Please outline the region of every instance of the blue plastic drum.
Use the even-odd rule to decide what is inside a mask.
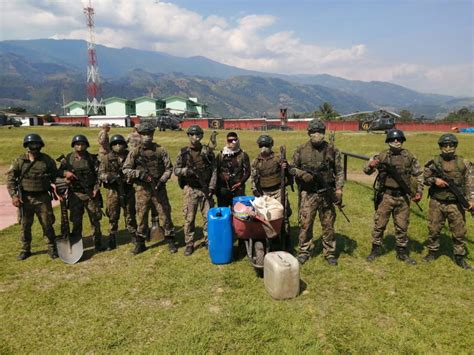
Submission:
[[[231,221],[231,210],[227,207],[217,207],[215,208],[211,208],[208,212],[208,247],[210,259],[213,264],[226,264],[232,262],[232,257],[233,237]]]

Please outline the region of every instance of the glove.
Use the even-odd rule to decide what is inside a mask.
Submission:
[[[413,196],[412,201],[417,202],[421,201],[422,197],[422,194],[420,193],[416,193],[414,197]]]
[[[12,205],[16,207],[20,207],[21,203],[21,201],[18,196],[14,196],[13,198],[12,196]]]
[[[341,189],[337,189],[335,192],[335,204],[338,205],[342,205],[342,203],[343,193]]]
[[[313,181],[313,176],[309,173],[305,172],[301,175],[301,179],[306,183],[309,183]]]

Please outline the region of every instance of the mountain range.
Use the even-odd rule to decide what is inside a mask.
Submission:
[[[465,106],[474,108],[474,98],[460,98],[444,95],[425,94],[391,83],[375,81],[368,82],[349,80],[325,74],[317,75],[293,75],[273,74],[246,70],[219,63],[201,56],[185,58],[162,53],[128,48],[119,49],[98,45],[96,49],[102,82],[102,97],[118,96],[131,99],[140,96],[149,95],[152,91],[156,98],[177,95],[199,98],[200,102],[206,103],[213,114],[225,117],[258,116],[264,112],[275,116],[280,106],[288,107],[290,113],[312,112],[324,102],[329,102],[341,114],[382,108],[398,111],[406,108],[416,115],[431,117]],[[33,112],[52,112],[61,113],[63,103],[75,100],[85,101],[85,89],[87,58],[85,41],[41,39],[42,40],[0,41],[0,106],[16,106],[24,107]]]

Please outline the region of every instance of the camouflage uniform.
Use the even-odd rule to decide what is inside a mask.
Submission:
[[[51,186],[57,176],[57,170],[55,162],[46,154],[40,153],[35,157],[34,161],[30,161],[28,153],[17,158],[12,164],[7,173],[7,186],[8,192],[13,199],[19,198],[18,193],[18,188],[21,189],[23,203],[22,204],[21,233],[22,251],[26,257],[31,254],[31,243],[32,239],[31,228],[33,223],[34,215],[36,215],[42,227],[43,233],[48,239],[48,252],[51,257],[56,257],[55,234],[53,226],[55,219],[51,202],[51,197],[49,193]],[[18,182],[21,178],[20,186],[18,186]]]
[[[137,149],[130,151],[123,166],[123,171],[130,181],[134,181],[135,191],[137,222],[137,236],[142,243],[146,239],[147,223],[147,218],[149,209],[154,206],[163,222],[162,224],[166,238],[171,244],[174,239],[174,226],[171,217],[171,207],[167,194],[166,183],[171,176],[173,167],[165,148],[154,142],[149,144],[143,144]],[[145,181],[147,178],[151,178],[150,182]]]
[[[440,249],[439,236],[446,219],[448,220],[449,227],[453,235],[453,251],[455,256],[463,256],[466,254],[465,243],[466,228],[465,211],[457,202],[455,195],[449,191],[447,187],[442,188],[435,185],[435,177],[430,167],[431,164],[435,164],[447,175],[453,179],[460,190],[464,192],[467,200],[472,203],[474,202],[474,175],[471,162],[455,154],[452,160],[445,160],[441,156],[433,157],[435,158],[426,164],[424,171],[424,184],[430,187],[429,192],[430,199],[429,208],[429,225],[428,250],[436,254]]]
[[[180,185],[183,189],[183,209],[185,222],[184,227],[185,241],[187,248],[193,250],[195,227],[195,221],[197,210],[199,207],[203,220],[203,225],[204,243],[207,243],[207,211],[215,205],[211,194],[215,191],[216,183],[216,165],[214,153],[210,151],[205,146],[199,145],[196,147],[190,146],[182,148],[177,158],[174,173],[178,176]]]
[[[255,196],[259,196],[264,195],[269,196],[281,202],[281,171],[280,156],[272,152],[268,155],[264,155],[260,154],[252,161],[251,168],[252,191]],[[289,233],[289,218],[292,213],[287,193],[285,193],[286,197],[286,206],[285,229],[287,236]],[[289,180],[287,176],[287,184]]]
[[[105,125],[100,131],[98,135],[98,139],[99,149],[98,155],[99,159],[101,159],[110,152],[109,139],[108,131],[109,127]]]
[[[381,197],[374,218],[374,229],[372,233],[372,244],[376,246],[383,246],[383,235],[391,215],[393,216],[393,220],[395,231],[396,244],[398,248],[406,249],[408,245],[408,238],[407,233],[409,224],[410,208],[410,196],[405,196],[400,187],[394,179],[384,173],[379,172],[380,186],[379,186]],[[417,194],[422,194],[423,186],[423,180],[422,171],[418,161],[414,155],[407,150],[402,148],[399,152],[395,153],[390,149],[373,156],[364,168],[364,172],[369,175],[375,171],[376,167],[370,167],[372,161],[376,160],[382,163],[387,163],[395,167],[401,177],[409,187],[412,186],[412,176],[415,180],[416,188],[414,189]]]
[[[217,184],[216,195],[219,208],[220,207],[227,207],[232,206],[232,199],[236,196],[245,196],[245,183],[250,176],[250,162],[248,154],[242,150],[239,149],[235,154],[230,155],[219,152],[216,158],[217,176]],[[231,187],[240,182],[240,187],[231,192]]]
[[[321,172],[321,176],[332,189],[342,190],[344,183],[343,170],[341,162],[341,155],[338,149],[331,146],[324,140],[320,146],[316,148],[310,140],[307,143],[298,147],[293,156],[291,173],[296,176],[296,181],[299,187],[300,194],[299,201],[299,222],[300,226],[299,241],[300,255],[306,259],[310,254],[312,243],[313,223],[318,212],[322,229],[323,256],[327,259],[335,260],[336,244],[334,225],[336,217],[335,208],[333,202],[335,197],[328,195],[335,193],[332,191],[324,191],[318,192],[321,187],[317,185],[315,181],[305,182],[302,178],[306,169],[314,170],[326,166]]]
[[[103,213],[101,209],[102,205],[102,198],[100,194],[100,186],[97,173],[99,163],[96,156],[84,151],[82,157],[74,152],[67,155],[61,162],[59,170],[60,176],[67,177],[65,173],[69,171],[75,174],[79,179],[74,179],[70,182],[70,186],[68,198],[68,204],[70,211],[70,219],[73,225],[71,234],[76,238],[81,239],[83,230],[83,221],[84,209],[87,211],[91,225],[94,239],[95,249],[99,251],[103,250],[101,243],[101,235],[102,237],[100,222]],[[96,191],[95,197],[92,193]]]
[[[107,203],[106,213],[109,219],[109,225],[110,241],[109,246],[112,250],[115,246],[115,235],[117,234],[120,217],[121,208],[124,208],[125,221],[127,229],[134,237],[137,229],[135,203],[135,192],[132,184],[128,183],[126,178],[122,173],[122,167],[129,151],[125,149],[122,153],[117,153],[113,151],[107,154],[102,160],[99,169],[99,178],[103,183],[107,191],[106,203]],[[120,199],[122,197],[122,204]]]
[[[135,129],[134,131],[130,133],[127,137],[127,143],[130,149],[131,150],[138,149],[141,144],[142,141],[141,136]]]

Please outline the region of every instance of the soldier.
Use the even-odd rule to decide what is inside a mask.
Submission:
[[[468,210],[474,211],[474,175],[472,169],[472,164],[467,160],[456,154],[456,149],[458,145],[458,141],[455,135],[451,134],[444,134],[438,139],[438,144],[441,150],[441,154],[435,157],[425,165],[424,176],[424,181],[425,185],[429,186],[429,195],[430,199],[429,210],[429,229],[428,246],[429,252],[423,259],[428,262],[435,260],[438,256],[439,246],[439,235],[446,219],[448,220],[449,226],[453,236],[453,251],[456,264],[465,269],[473,269],[465,260],[466,251],[465,246],[466,225],[464,208],[462,208],[458,199],[448,187],[448,182],[441,177],[437,176],[433,171],[440,171],[453,180],[454,185],[464,194],[467,201]]]
[[[216,158],[217,170],[217,187],[216,192],[217,202],[219,207],[225,207],[232,206],[232,197],[245,195],[245,183],[250,176],[250,162],[248,154],[241,149],[238,137],[234,131],[227,134],[227,142],[222,151],[218,153]]]
[[[287,161],[281,162],[281,158],[279,154],[275,154],[272,149],[274,142],[271,136],[267,135],[260,135],[257,140],[257,144],[260,150],[259,155],[253,161],[251,165],[252,191],[254,196],[258,197],[264,195],[269,196],[278,200],[281,201],[281,168],[287,169]],[[286,195],[286,206],[285,229],[286,235],[289,235],[289,218],[292,213],[287,194]],[[286,185],[288,185],[290,180],[290,176],[286,176]]]
[[[110,131],[110,125],[106,123],[104,123],[98,135],[99,153],[99,158],[100,160],[106,155],[110,152],[110,148],[108,132]]]
[[[24,260],[31,255],[31,244],[32,238],[31,229],[33,222],[35,213],[42,227],[43,233],[48,239],[48,255],[53,259],[58,257],[55,241],[55,234],[53,226],[55,220],[52,208],[50,190],[57,176],[57,171],[56,164],[52,158],[46,154],[40,152],[42,147],[45,145],[42,139],[38,134],[33,133],[25,136],[23,142],[23,147],[27,149],[27,152],[18,157],[13,163],[7,173],[7,188],[12,200],[12,204],[20,210],[20,222],[22,230],[21,234],[22,250],[17,259]]]
[[[317,213],[319,214],[322,232],[323,255],[328,263],[333,266],[337,265],[336,252],[336,244],[334,226],[336,215],[334,204],[342,204],[342,199],[344,180],[340,154],[339,150],[330,145],[324,140],[326,127],[324,123],[317,118],[308,123],[308,134],[310,138],[308,142],[298,147],[294,154],[290,172],[295,177],[300,191],[299,206],[299,224],[300,224],[298,261],[303,264],[309,259],[312,245],[311,241],[314,221]]]
[[[141,143],[141,136],[138,132],[138,126],[140,125],[135,125],[137,126],[133,127],[133,131],[127,136],[127,143],[130,149],[131,150],[135,149],[139,147]]]
[[[111,152],[104,156],[99,167],[99,178],[103,183],[107,190],[107,206],[106,213],[109,219],[109,243],[108,250],[112,250],[116,248],[116,236],[118,229],[118,224],[120,217],[120,211],[123,207],[127,229],[131,234],[134,240],[137,227],[135,216],[136,212],[135,207],[135,192],[132,184],[128,183],[126,178],[122,172],[122,167],[128,154],[127,145],[125,139],[122,135],[117,134],[111,137],[110,142],[110,146]]]
[[[214,153],[201,143],[204,132],[198,125],[193,125],[188,128],[187,132],[190,142],[189,146],[182,148],[177,158],[176,165],[173,172],[178,176],[179,184],[183,191],[183,208],[185,222],[184,229],[186,247],[184,253],[185,256],[190,256],[194,250],[195,219],[198,207],[201,212],[203,220],[204,245],[207,245],[207,214],[209,209],[213,207],[214,203],[212,196],[215,191],[217,170]]]
[[[364,168],[364,172],[369,175],[378,170],[376,185],[377,186],[375,199],[376,211],[374,218],[374,229],[372,233],[372,249],[367,259],[370,263],[382,254],[383,234],[390,217],[392,214],[395,231],[397,259],[413,265],[417,262],[409,256],[407,231],[409,223],[410,209],[410,196],[415,203],[422,199],[423,183],[422,171],[416,158],[412,153],[402,147],[406,139],[403,132],[397,129],[391,129],[387,133],[385,142],[389,144],[389,148],[372,157]],[[417,179],[414,194],[411,190],[411,178]],[[392,168],[397,174],[390,174],[387,169]],[[404,191],[404,185],[410,191]]]
[[[72,138],[71,145],[74,151],[61,159],[59,171],[59,175],[64,177],[70,186],[70,192],[68,196],[68,203],[70,211],[70,219],[73,225],[71,234],[78,239],[82,237],[84,208],[87,211],[92,228],[94,241],[95,250],[99,252],[105,250],[101,242],[102,233],[101,232],[100,222],[103,213],[101,209],[102,205],[102,197],[100,193],[100,185],[97,173],[99,163],[96,156],[88,152],[89,143],[87,137],[83,135],[76,135]]]
[[[123,172],[129,180],[133,181],[135,186],[136,211],[137,215],[137,234],[135,247],[132,252],[135,255],[143,252],[148,249],[145,245],[147,220],[148,212],[152,205],[157,210],[159,215],[163,221],[164,233],[171,253],[175,253],[177,249],[175,245],[174,234],[174,226],[171,217],[171,207],[167,193],[166,184],[172,174],[173,167],[165,148],[153,142],[155,128],[152,123],[148,122],[139,125],[138,132],[141,136],[142,143],[138,149],[131,150],[127,157],[123,166]]]

